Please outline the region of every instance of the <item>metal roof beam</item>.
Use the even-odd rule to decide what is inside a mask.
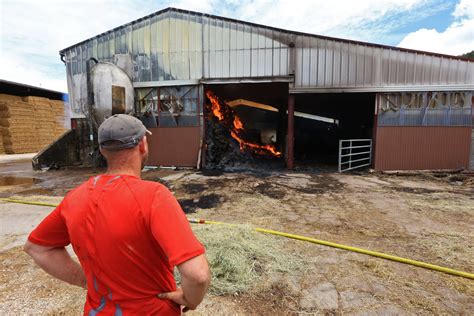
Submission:
[[[359,87],[352,87],[318,88],[290,88],[289,91],[290,94],[306,93],[352,93],[375,92],[406,92],[429,91],[474,91],[474,85],[468,84],[463,85],[417,85],[395,86],[381,86]]]

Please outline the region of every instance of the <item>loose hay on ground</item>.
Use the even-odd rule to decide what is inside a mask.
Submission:
[[[284,250],[284,241],[280,238],[256,232],[250,225],[229,226],[225,225],[195,225],[193,229],[199,240],[205,245],[212,274],[210,293],[214,295],[224,295],[251,291],[258,288],[260,291],[265,280],[270,280],[272,274],[283,273],[291,273],[302,269],[302,260],[293,253]]]

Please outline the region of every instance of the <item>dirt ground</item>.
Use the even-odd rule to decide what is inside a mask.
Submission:
[[[221,172],[201,172],[190,170],[153,170],[142,173],[145,179],[162,182],[170,188],[190,217],[234,223],[249,223],[257,227],[267,228],[326,240],[383,252],[474,273],[474,176],[466,174],[423,173],[415,175],[392,175],[364,172],[342,174],[326,171],[256,171],[225,173]],[[403,314],[474,314],[474,280],[467,279],[403,264],[295,240],[284,239],[285,250],[303,259],[304,268],[286,275],[276,274],[247,293],[225,296],[208,296],[200,307],[189,315],[306,314],[394,315]],[[52,279],[38,268],[21,250],[21,245],[30,231],[52,208],[0,202],[0,260],[1,264],[0,285],[0,314],[81,314],[85,292]],[[9,197],[56,202],[70,189],[95,173],[86,169],[33,172],[29,160],[9,160],[0,158],[0,197]]]

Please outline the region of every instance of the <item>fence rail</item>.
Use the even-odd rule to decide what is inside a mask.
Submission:
[[[372,161],[372,139],[349,139],[345,140],[339,140],[338,170],[340,173],[343,172],[371,165]]]

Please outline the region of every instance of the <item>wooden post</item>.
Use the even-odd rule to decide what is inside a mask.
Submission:
[[[287,169],[292,170],[294,167],[294,113],[295,107],[294,96],[289,94],[288,99],[288,114],[287,137],[287,155],[286,159]]]

